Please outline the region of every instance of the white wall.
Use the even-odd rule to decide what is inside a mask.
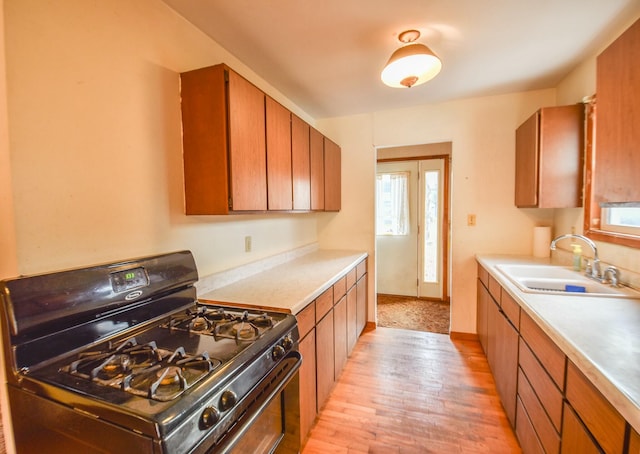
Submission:
[[[193,251],[202,276],[317,241],[317,214],[261,216],[183,216],[183,186],[179,81],[179,72],[225,62],[307,121],[311,118],[209,38],[157,0],[62,1],[5,0],[5,9],[11,163],[9,176],[2,178],[2,197],[13,197],[17,238],[17,272],[28,274],[186,248]],[[245,254],[243,238],[252,235],[253,252]],[[10,208],[3,222],[12,227]],[[12,270],[3,271],[2,277],[15,274]],[[10,168],[2,165],[3,174]]]
[[[505,253],[530,254],[532,246],[532,226],[551,223],[552,214],[551,210],[519,210],[513,204],[515,168],[514,144],[516,127],[540,107],[555,104],[555,90],[542,90],[501,96],[477,98],[412,108],[380,112],[352,117],[321,120],[317,123],[341,144],[343,156],[343,211],[324,221],[320,231],[320,244],[332,247],[356,243],[365,245],[371,255],[375,248],[374,216],[375,148],[452,141],[452,148],[452,293],[451,297],[452,311],[451,330],[457,332],[475,332],[476,294],[475,282],[476,266],[474,257],[476,253]],[[477,214],[477,225],[471,228],[466,225],[467,214]],[[375,307],[371,304],[369,317],[372,321]],[[375,283],[370,281],[371,292]]]

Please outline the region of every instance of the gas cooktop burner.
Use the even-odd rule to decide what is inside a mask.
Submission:
[[[234,339],[238,344],[252,342],[260,338],[262,334],[273,327],[275,323],[272,317],[265,313],[251,314],[247,311],[234,313],[224,309],[200,306],[195,310],[188,309],[185,313],[174,316],[163,326],[173,329],[213,336],[216,340],[223,339]]]
[[[161,401],[173,400],[212,371],[221,365],[221,361],[209,358],[207,351],[197,355],[188,355],[181,346],[173,351],[158,348],[154,342],[138,345],[134,337],[114,346],[110,346],[105,350],[80,353],[78,359],[66,366],[61,371],[109,386],[121,389],[133,394]]]

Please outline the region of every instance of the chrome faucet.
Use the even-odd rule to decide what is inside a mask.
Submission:
[[[582,235],[576,234],[565,234],[559,236],[552,241],[550,245],[550,250],[556,250],[556,242],[563,239],[570,238],[580,239],[592,248],[594,257],[592,262],[590,266],[588,266],[584,273],[588,276],[598,280],[602,278],[599,258],[596,244],[590,239]]]

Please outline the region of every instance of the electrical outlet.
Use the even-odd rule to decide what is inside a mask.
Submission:
[[[474,214],[468,214],[467,223],[468,226],[475,226],[476,224],[476,215]]]
[[[251,252],[252,248],[252,237],[250,236],[245,236],[245,252]]]

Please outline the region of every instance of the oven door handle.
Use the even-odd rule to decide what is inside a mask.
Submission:
[[[278,396],[297,374],[302,362],[302,355],[297,351],[290,351],[282,360],[274,371],[282,367],[283,362],[296,362],[289,369],[285,376],[280,379],[278,385],[269,391],[257,408],[251,408],[251,414],[238,425],[232,432],[227,434],[222,444],[216,446],[213,452],[218,453],[225,453],[234,447],[247,430],[269,405],[276,396]]]

